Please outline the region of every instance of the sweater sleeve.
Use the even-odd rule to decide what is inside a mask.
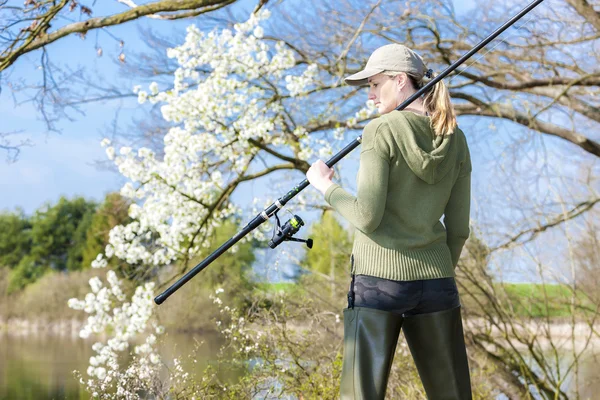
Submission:
[[[325,200],[357,229],[367,234],[373,232],[380,224],[383,216],[386,203],[390,165],[389,148],[385,141],[380,136],[379,128],[382,124],[370,122],[365,128],[362,142],[364,147],[361,151],[357,187],[357,195],[353,196],[337,184],[331,185],[325,193]]]
[[[470,233],[469,225],[470,207],[471,179],[470,171],[463,176],[459,176],[452,189],[450,197],[445,209],[444,218],[444,223],[447,234],[447,244],[450,250],[453,264],[456,268],[463,247]]]

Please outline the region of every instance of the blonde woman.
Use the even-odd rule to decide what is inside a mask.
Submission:
[[[427,69],[421,57],[409,48],[399,44],[390,44],[375,50],[362,71],[346,78],[348,85],[369,85],[369,99],[374,101],[381,116],[368,123],[363,132],[356,197],[331,181],[334,172],[321,160],[314,163],[307,173],[307,180],[325,196],[325,200],[356,228],[351,261],[351,277],[348,306],[344,311],[344,357],[340,392],[342,399],[383,399],[399,334],[402,328],[429,399],[471,399],[470,379],[462,327],[459,296],[454,278],[454,270],[469,232],[471,162],[465,136],[458,126],[447,89],[442,81],[401,111],[394,110],[432,78],[432,71]]]

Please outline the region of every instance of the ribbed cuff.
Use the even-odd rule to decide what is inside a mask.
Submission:
[[[333,192],[335,190],[338,188],[340,188],[340,185],[334,183],[329,187],[325,193],[324,197],[326,202],[331,205],[333,206],[331,203],[330,199]]]
[[[456,266],[460,257],[462,250],[466,241],[465,239],[459,237],[447,236],[447,246],[449,247],[452,259],[453,265]]]

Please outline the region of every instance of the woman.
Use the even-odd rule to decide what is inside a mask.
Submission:
[[[432,75],[419,55],[401,44],[391,44],[379,48],[371,55],[364,70],[345,79],[349,85],[369,84],[369,99],[374,101],[381,116],[368,123],[363,132],[356,198],[331,180],[334,171],[319,159],[307,172],[307,178],[314,187],[323,193],[327,202],[356,227],[352,256],[352,277],[348,299],[348,308],[344,310],[344,357],[341,384],[341,398],[346,399],[383,399],[399,333],[402,328],[428,397],[432,399],[471,399],[470,379],[461,320],[459,297],[454,279],[454,270],[469,232],[471,162],[465,136],[458,127],[447,89],[442,81],[402,111],[394,109],[417,91]]]

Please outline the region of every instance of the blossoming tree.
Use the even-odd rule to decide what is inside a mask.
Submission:
[[[320,71],[317,64],[305,64],[297,61],[293,51],[282,43],[265,40],[261,22],[269,17],[269,11],[263,10],[229,30],[203,32],[193,25],[188,28],[185,43],[168,51],[168,57],[176,58],[178,65],[171,90],[161,91],[156,83],[151,84],[148,91],[135,87],[139,102],[160,104],[163,118],[174,125],[164,138],[164,156],[158,157],[152,149],[123,147],[117,151],[106,138],[102,143],[108,156],[128,180],[120,193],[134,202],[128,211],[133,223],[111,229],[108,247],[92,262],[92,267],[106,267],[108,258],[117,257],[129,263],[157,268],[192,257],[209,244],[208,238],[221,221],[236,216],[249,218],[240,207],[230,200],[232,193],[244,182],[286,170],[307,171],[310,157],[326,158],[335,150],[336,142],[343,146],[344,134],[370,117],[375,108],[370,103],[348,119],[345,124],[331,127],[326,124],[311,129],[310,112],[320,111],[313,95],[321,89],[339,90],[333,78]],[[150,382],[158,372],[159,357],[152,347],[156,333],[161,331],[152,316],[153,282],[139,287],[130,302],[124,297],[117,275],[109,273],[107,287],[96,277],[90,281],[91,291],[84,300],[72,299],[68,305],[91,314],[80,336],[111,330],[112,335],[106,342],[93,345],[97,355],[90,359],[89,379],[83,381],[93,393],[107,393],[108,388],[115,387],[119,394],[131,393],[132,388],[125,384],[136,374]],[[132,339],[143,332],[147,335],[144,344],[134,349],[141,372],[119,373],[118,354],[127,350]],[[264,240],[264,231],[256,229],[252,236]],[[333,83],[323,84],[329,78]]]

